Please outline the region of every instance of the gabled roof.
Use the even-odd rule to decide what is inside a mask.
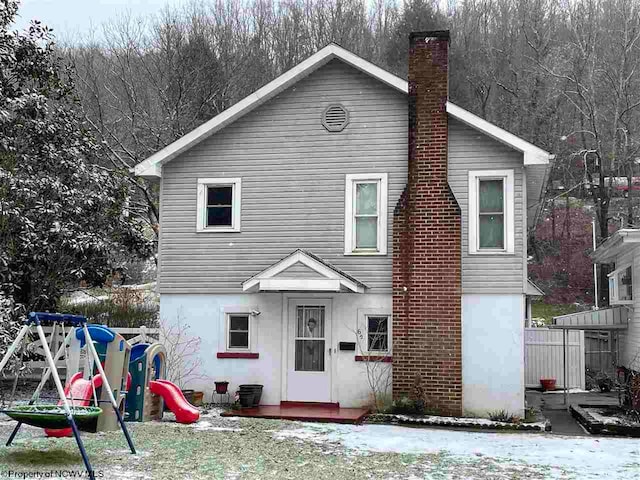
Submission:
[[[261,105],[332,60],[338,59],[403,93],[408,95],[408,82],[373,64],[335,44],[330,44],[313,55],[226,110],[170,144],[134,167],[134,173],[139,176],[148,177],[161,177],[161,166],[179,155]],[[452,117],[510,147],[524,154],[524,165],[547,164],[553,156],[547,152],[459,107],[447,101],[447,111]]]
[[[640,245],[640,229],[622,229],[615,232],[598,246],[594,252],[590,255],[595,263],[610,263],[615,261],[616,257]]]
[[[245,281],[242,285],[245,292],[266,291],[333,291],[338,292],[344,290],[357,293],[364,293],[367,286],[353,277],[308,251],[298,249],[291,254]],[[296,264],[301,264],[307,267],[316,275],[308,278],[288,277],[285,271]]]

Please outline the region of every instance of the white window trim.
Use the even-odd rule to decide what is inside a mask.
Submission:
[[[252,332],[253,328],[252,321],[252,316],[251,312],[225,312],[225,351],[232,352],[251,352],[252,348]],[[240,347],[230,347],[230,316],[248,316],[248,345],[246,348]]]
[[[482,170],[478,171],[469,171],[469,242],[469,254],[496,255],[514,254],[515,248],[515,230],[514,209],[515,205],[514,194],[514,170]],[[505,248],[501,249],[483,249],[479,248],[478,220],[479,210],[479,201],[478,197],[479,193],[478,185],[480,179],[504,179],[504,232],[505,236],[504,243]]]
[[[634,270],[633,265],[630,261],[607,275],[609,279],[609,297],[610,295],[609,303],[613,305],[632,305],[634,302],[633,298],[630,300],[618,300],[619,289],[617,279],[618,274],[631,267],[632,283],[633,283]],[[633,291],[632,294],[633,297]]]
[[[375,173],[373,174],[347,174],[345,178],[345,216],[344,255],[362,255],[366,256],[375,255],[387,255],[387,221],[388,213],[387,209],[388,199],[388,177],[386,173]],[[365,182],[363,181],[378,182],[378,232],[377,244],[378,246],[376,250],[371,249],[359,250],[355,249],[355,233],[354,210],[355,199],[354,196],[355,190],[354,185],[358,182]]]
[[[361,355],[371,357],[385,357],[392,356],[393,336],[393,321],[391,312],[380,309],[358,309],[358,318],[356,335],[358,336],[358,349]],[[368,351],[368,317],[387,317],[388,326],[387,335],[387,350],[385,351],[378,350],[372,351]]]
[[[217,233],[232,232],[241,232],[241,178],[199,178],[197,181],[197,232]],[[207,197],[207,186],[233,186],[232,211],[232,226],[214,227],[216,226],[206,227],[206,221],[207,211],[206,207]]]

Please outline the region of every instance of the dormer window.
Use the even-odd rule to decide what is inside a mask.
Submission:
[[[633,269],[631,264],[627,264],[615,270],[608,275],[609,279],[609,286],[610,304],[633,304]]]

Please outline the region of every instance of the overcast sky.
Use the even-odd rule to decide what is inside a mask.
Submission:
[[[60,40],[70,40],[79,35],[84,36],[96,29],[105,21],[117,16],[129,13],[136,17],[144,15],[158,13],[165,5],[176,5],[189,3],[189,0],[22,0],[18,13],[19,17],[14,28],[21,29],[27,26],[32,19],[40,20],[54,30],[56,37]]]

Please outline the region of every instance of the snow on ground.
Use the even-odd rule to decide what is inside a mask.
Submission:
[[[567,393],[570,394],[578,394],[582,393],[583,394],[589,393],[592,391],[578,388],[569,388],[571,389],[567,389]],[[541,393],[545,395],[550,394],[563,394],[565,393],[564,389],[557,389],[559,390],[544,391]],[[595,390],[598,391],[600,390]]]
[[[97,303],[105,301],[109,299],[109,293],[104,293],[104,289],[81,289],[71,293],[68,298],[70,304],[75,305],[79,305],[89,303]],[[128,288],[134,290],[143,290],[147,298],[153,299],[156,294],[156,281],[143,284],[137,284],[125,285],[121,288]]]
[[[402,422],[418,424],[422,424],[442,426],[450,426],[452,425],[472,427],[476,426],[489,428],[494,427],[493,429],[497,430],[501,428],[509,428],[516,431],[513,423],[504,422],[481,418],[459,417],[428,416],[413,416],[409,415],[395,414],[393,418]],[[535,423],[522,424],[532,430],[536,428],[541,431],[545,430],[546,422],[535,422]]]
[[[360,426],[301,423],[299,428],[273,433],[276,438],[298,438],[319,443],[338,443],[355,453],[366,454],[373,452],[390,452],[408,454],[447,453],[465,462],[474,458],[487,457],[514,465],[527,465],[548,468],[552,477],[561,477],[567,473],[578,479],[614,478],[636,480],[640,474],[640,441],[636,439],[591,437],[575,437],[544,434],[496,433],[460,431],[380,425],[364,425]]]
[[[616,425],[633,426],[637,426],[638,424],[633,422],[626,418],[610,414],[608,415],[602,412],[602,408],[592,407],[583,409],[597,421],[602,423],[606,425]]]
[[[87,303],[97,303],[108,299],[108,295],[94,295],[87,293],[84,291],[78,291],[71,294],[69,299],[69,303],[73,305],[79,305]]]

